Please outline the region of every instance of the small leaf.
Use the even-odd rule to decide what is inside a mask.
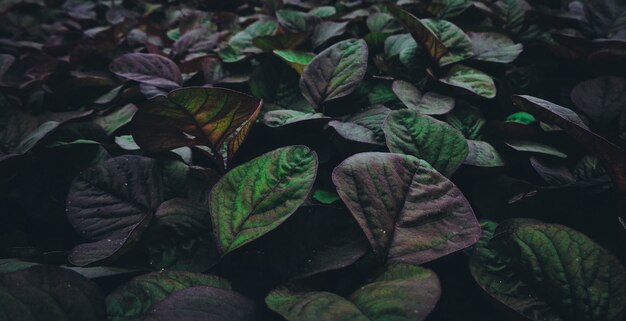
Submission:
[[[258,157],[230,171],[215,185],[210,194],[210,207],[214,231],[220,252],[225,254],[265,234],[275,228],[288,218],[304,201],[309,195],[316,176],[317,166],[317,155],[304,146],[292,146],[278,149]]]
[[[535,117],[531,114],[524,112],[517,112],[508,116],[505,120],[505,122],[512,122],[521,124],[526,125],[536,122],[536,121]]]
[[[32,266],[32,267],[9,273],[0,274],[0,314],[4,320],[22,320],[26,321],[45,320],[57,321],[63,320],[106,321],[106,316],[103,301],[103,296],[98,285],[76,273],[68,270],[52,266],[42,265]]]
[[[214,288],[231,289],[229,282],[217,276],[196,273],[164,271],[145,274],[137,277],[122,285],[106,297],[107,316],[110,321],[128,321],[137,320],[145,313],[156,303],[166,298],[176,292],[188,288],[199,286],[209,286]]]
[[[322,189],[316,189],[313,195],[313,198],[319,202],[325,204],[331,204],[339,200],[340,199],[337,193],[336,192]]]
[[[367,68],[368,50],[366,43],[362,40],[350,39],[336,43],[320,53],[309,63],[302,73],[300,81],[300,88],[304,97],[314,106],[318,106],[325,102],[348,95],[355,90],[364,77]]]
[[[94,122],[102,127],[106,131],[108,135],[111,135],[117,130],[130,122],[132,118],[137,111],[138,110],[136,106],[132,104],[127,104],[105,115],[94,118]]]
[[[263,119],[263,123],[270,127],[280,127],[292,124],[309,121],[323,121],[325,122],[329,120],[329,118],[320,113],[311,113],[303,112],[292,110],[273,110],[265,113]]]
[[[504,161],[494,147],[488,143],[483,141],[471,140],[467,140],[468,148],[468,154],[466,158],[463,163],[474,166],[483,167],[499,167],[505,165]]]
[[[316,48],[319,47],[332,38],[340,36],[345,33],[348,22],[339,22],[325,21],[316,25],[316,26],[311,37],[311,43],[315,49]]]
[[[492,78],[488,75],[479,70],[461,65],[453,65],[439,80],[444,83],[453,86],[462,88],[480,96],[487,98],[494,98],[496,95],[496,88]]]
[[[583,234],[561,225],[543,223],[535,221],[518,219],[501,223],[495,231],[495,236],[490,240],[481,241],[470,261],[470,269],[475,280],[491,296],[531,320],[614,321],[620,320],[626,306],[626,271],[615,257]]]
[[[309,14],[294,10],[284,9],[276,12],[277,19],[281,26],[285,27],[286,29],[291,30],[297,32],[311,32],[319,22],[320,18],[314,15]]]
[[[328,123],[329,126],[334,128],[339,135],[348,140],[364,143],[379,145],[384,145],[385,138],[382,127],[385,119],[391,110],[381,105],[379,105],[365,110],[347,119],[343,122],[333,120]]]
[[[421,47],[425,48],[433,62],[438,63],[448,51],[448,49],[436,35],[421,21],[413,15],[396,5],[391,3],[386,3],[386,6],[390,13],[398,19],[410,33],[413,38]]]
[[[446,54],[442,56],[439,62],[440,67],[467,59],[473,56],[473,52],[472,43],[469,37],[459,28],[451,22],[444,20],[423,19],[422,23],[432,31],[448,50]]]
[[[273,50],[273,53],[289,64],[292,68],[298,72],[298,74],[302,74],[304,69],[311,61],[315,56],[315,54],[307,52],[296,51],[292,50]]]
[[[414,86],[410,83],[402,80],[395,80],[392,85],[392,89],[395,94],[405,106],[410,109],[426,115],[437,115],[446,114],[454,108],[455,103],[453,98],[448,96],[432,92],[428,92],[424,95]]]
[[[526,12],[531,8],[529,4],[524,0],[499,0],[493,4],[493,11],[500,19],[503,25],[503,28],[517,34],[521,30],[524,25]]]
[[[390,113],[383,125],[383,130],[385,134],[387,146],[391,152],[414,156],[427,161],[433,167],[446,176],[451,176],[458,168],[466,158],[468,153],[468,148],[466,140],[460,132],[447,124],[425,115],[421,115],[414,111],[408,110],[398,110]]]
[[[472,43],[474,55],[473,59],[477,60],[501,63],[511,63],[516,59],[523,50],[523,44],[516,44],[508,37],[499,33],[489,32],[469,32],[468,35]]]
[[[114,60],[109,67],[112,72],[121,77],[165,89],[172,89],[180,87],[183,81],[180,70],[176,64],[167,58],[156,54],[130,53],[119,57]]]
[[[274,290],[266,297],[265,301],[269,308],[278,313],[288,321],[304,321],[315,320],[328,321],[332,320],[341,321],[410,320],[420,321],[425,319],[432,310],[439,298],[441,291],[439,281],[436,275],[427,269],[406,264],[391,265],[386,272],[371,283],[367,284],[355,291],[347,298],[328,292],[294,292],[284,288]]]
[[[517,151],[538,153],[548,155],[555,156],[561,158],[567,158],[567,155],[555,148],[551,146],[538,142],[523,140],[511,140],[504,143]]]
[[[342,200],[350,210],[370,242],[374,253],[380,259],[386,259],[392,262],[406,262],[414,264],[422,264],[467,247],[475,243],[480,235],[480,227],[467,200],[455,185],[425,162],[412,156],[386,153],[361,153],[346,159],[333,171],[332,179]]]

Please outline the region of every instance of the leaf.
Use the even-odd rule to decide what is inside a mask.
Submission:
[[[388,59],[398,55],[407,48],[412,46],[417,47],[417,44],[410,34],[400,34],[398,35],[391,35],[385,39],[384,48],[385,55]]]
[[[215,185],[210,194],[210,206],[214,232],[220,253],[225,254],[265,234],[275,228],[288,218],[308,197],[315,179],[318,164],[316,154],[303,146],[291,146],[278,149],[260,156],[230,171]]]
[[[524,25],[526,12],[530,9],[530,5],[524,0],[499,0],[493,4],[493,11],[500,19],[502,23],[504,29],[508,30],[514,33],[518,33]]]
[[[392,84],[392,89],[395,94],[405,106],[410,109],[426,115],[439,115],[447,113],[453,109],[455,103],[453,98],[448,96],[432,92],[428,92],[423,95],[417,88],[410,83],[402,80],[395,80]]]
[[[280,50],[291,50],[297,47],[307,40],[308,37],[306,33],[291,33],[287,34],[279,34],[273,35],[259,36],[255,37],[252,41],[253,45],[265,51]]]
[[[427,269],[406,264],[397,264],[389,267],[385,273],[371,283],[367,284],[355,291],[347,298],[328,292],[295,292],[285,288],[275,289],[264,299],[269,308],[278,313],[288,321],[331,320],[344,321],[393,320],[424,320],[432,310],[439,298],[441,291],[439,281],[436,275]]]
[[[132,104],[128,104],[118,108],[112,112],[95,118],[94,122],[102,127],[106,131],[108,135],[111,135],[120,128],[129,123],[134,115],[138,110],[136,106]]]
[[[310,122],[314,121],[327,122],[329,118],[320,113],[311,113],[303,112],[292,110],[273,110],[265,113],[263,119],[263,123],[270,127],[274,128],[303,122]]]
[[[286,29],[291,30],[297,32],[303,32],[307,33],[313,31],[313,30],[320,20],[320,18],[316,16],[295,10],[284,9],[276,12],[277,19],[281,26],[285,27]]]
[[[422,23],[434,33],[447,49],[447,53],[440,58],[439,63],[440,66],[444,66],[467,59],[473,56],[473,52],[472,43],[469,37],[459,28],[451,22],[444,20],[423,19]]]
[[[451,176],[458,168],[466,158],[468,154],[468,146],[466,141],[462,134],[457,130],[445,123],[410,110],[398,110],[390,113],[383,125],[383,130],[385,134],[387,146],[391,152],[414,156],[426,161],[438,171],[447,176]]]
[[[555,156],[561,158],[567,158],[567,155],[555,148],[551,146],[538,142],[523,140],[511,140],[504,143],[517,151],[538,153],[548,155]]]
[[[348,22],[339,22],[325,21],[316,25],[316,26],[310,39],[313,46],[315,48],[319,47],[332,38],[337,37],[345,33]]]
[[[0,274],[0,314],[4,320],[22,320],[26,321],[45,320],[57,321],[66,320],[101,321],[105,321],[106,319],[102,293],[98,286],[94,283],[74,272],[53,266],[39,265],[23,269],[15,272]]]
[[[0,274],[9,273],[18,271],[26,269],[33,266],[40,265],[37,263],[23,261],[16,259],[0,259]]]
[[[505,162],[495,148],[487,142],[475,140],[467,140],[468,148],[468,154],[466,158],[463,163],[474,166],[483,167],[497,167],[504,166]]]
[[[337,121],[333,120],[328,123],[329,126],[334,128],[339,135],[348,140],[364,143],[379,145],[384,145],[384,135],[382,127],[384,120],[391,111],[391,110],[381,105],[369,108],[349,118],[344,122]]]
[[[461,65],[454,65],[438,80],[446,84],[464,89],[480,96],[490,99],[496,97],[496,88],[492,78],[488,75],[479,70]]]
[[[402,29],[402,27],[396,19],[392,16],[386,13],[379,12],[371,15],[367,18],[366,23],[369,30],[373,33],[393,33],[398,31]]]
[[[195,273],[183,272],[164,271],[160,272],[155,272],[139,276],[122,285],[106,297],[107,316],[110,321],[125,321],[138,320],[155,304],[165,299],[175,292],[185,289],[200,286],[209,286],[213,288],[230,289],[231,287],[229,282],[217,276]]]
[[[620,115],[626,115],[626,79],[620,77],[610,76],[605,76],[585,81],[577,85],[572,91],[570,97],[578,109],[587,115],[599,126],[606,127]]]
[[[408,30],[415,41],[422,47],[426,49],[427,53],[434,63],[438,63],[443,56],[447,54],[448,49],[436,35],[421,21],[413,15],[396,5],[391,3],[385,3],[386,7],[393,16],[400,21],[403,26]]]
[[[544,157],[530,156],[530,162],[532,166],[539,175],[544,181],[552,186],[560,186],[569,185],[575,183],[576,179],[570,170],[560,162],[555,160]]]
[[[477,60],[501,63],[511,63],[516,59],[523,50],[523,44],[515,44],[508,36],[493,32],[469,32],[468,35],[471,40],[474,54],[473,59]]]
[[[138,110],[131,123],[133,137],[136,143],[145,151],[154,152],[166,151],[185,146],[203,145],[211,148],[215,154],[222,148],[223,144],[245,124],[253,122],[262,106],[262,101],[250,96],[229,89],[217,88],[187,87],[170,92],[167,96],[162,96],[151,99]],[[231,158],[235,155],[229,154],[227,158]]]
[[[318,106],[325,102],[345,96],[354,91],[364,77],[367,68],[368,48],[364,40],[349,39],[337,43],[331,46],[320,53],[305,67],[300,79],[300,88],[304,97],[314,106]]]
[[[183,81],[180,70],[176,64],[167,58],[156,54],[132,53],[128,53],[117,58],[110,64],[109,68],[113,73],[123,78],[165,89],[172,89],[180,87]]]
[[[475,280],[488,294],[531,320],[618,321],[626,306],[626,270],[611,254],[583,234],[561,225],[543,223],[530,220],[513,220],[502,223],[496,230],[494,237],[488,242],[483,242],[475,251],[470,261],[470,269]]]
[[[292,50],[273,50],[274,54],[286,62],[290,66],[301,75],[304,69],[311,61],[315,56],[315,54],[307,52],[296,51]]]
[[[135,243],[152,218],[153,213],[163,201],[176,196],[176,186],[168,186],[168,174],[164,172],[165,163],[158,163],[152,159],[136,156],[123,156],[110,159],[81,173],[72,183],[68,194],[66,211],[69,222],[73,225],[79,235],[94,242],[82,244],[74,248],[69,255],[69,259],[73,264],[81,266],[87,265],[106,259],[112,260],[124,253]]]
[[[426,162],[409,155],[382,153],[361,153],[344,160],[333,172],[332,178],[340,197],[350,210],[368,239],[376,257],[394,262],[405,262],[413,264],[422,264],[462,249],[475,243],[480,235],[480,227],[467,200],[453,183],[433,169]]]
[[[505,122],[511,122],[526,125],[536,122],[536,120],[534,116],[528,113],[524,112],[517,112],[510,115],[506,118]]]
[[[211,287],[198,286],[185,289],[178,291],[161,301],[153,305],[142,320],[147,321],[175,321],[179,320],[194,321],[214,320],[227,321],[245,321],[254,320],[255,312],[255,306],[254,302],[244,297],[235,291]]]
[[[336,10],[334,6],[319,6],[312,8],[309,12],[309,14],[322,18],[326,18],[334,16],[336,14]]]
[[[319,202],[325,204],[330,204],[334,203],[340,199],[336,192],[322,189],[316,189],[313,195],[313,198]]]

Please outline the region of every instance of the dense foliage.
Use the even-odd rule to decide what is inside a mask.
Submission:
[[[626,93],[626,2],[622,0],[253,0],[203,1],[165,0],[0,0],[0,320],[95,321],[289,320],[359,321],[416,320],[441,321],[495,320],[570,321],[623,321],[626,304]]]

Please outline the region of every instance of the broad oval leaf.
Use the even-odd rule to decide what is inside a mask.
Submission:
[[[444,95],[432,92],[428,92],[422,95],[422,93],[415,86],[408,82],[401,80],[397,80],[392,83],[392,89],[395,94],[405,106],[410,109],[426,115],[439,115],[446,114],[454,108],[455,104],[454,98]]]
[[[320,53],[307,65],[302,73],[300,80],[300,88],[304,97],[314,106],[318,106],[323,103],[338,98],[343,97],[354,91],[364,77],[367,69],[368,49],[364,40],[350,39],[336,43]]]
[[[523,50],[523,44],[516,44],[508,37],[502,34],[491,32],[469,32],[468,35],[471,40],[473,48],[474,55],[473,59],[477,60],[501,63],[511,63],[516,59]]]
[[[315,56],[313,53],[291,50],[273,50],[274,54],[286,62],[290,66],[301,75],[305,68],[311,61]]]
[[[391,111],[391,110],[381,105],[379,105],[365,110],[347,119],[343,122],[334,120],[329,122],[328,125],[334,128],[339,135],[348,140],[358,142],[377,145],[384,145],[384,134],[382,128],[384,120]]]
[[[615,257],[583,234],[567,227],[555,224],[549,224],[528,220],[513,220],[502,223],[495,231],[495,236],[489,240],[491,233],[487,233],[474,252],[470,261],[470,269],[474,278],[483,290],[496,299],[531,320],[614,321],[620,320],[626,306],[626,270]]]
[[[346,298],[329,292],[295,292],[285,288],[281,288],[271,291],[265,300],[269,308],[278,313],[288,321],[369,321],[392,320],[420,321],[425,319],[432,310],[437,302],[441,293],[439,281],[436,275],[430,270],[416,266],[405,264],[397,264],[391,266],[380,276],[372,282],[361,287]]]
[[[139,320],[150,308],[154,304],[166,298],[176,292],[188,288],[199,286],[209,286],[215,288],[230,289],[231,287],[229,282],[217,276],[195,273],[184,272],[162,271],[142,275],[134,278],[121,286],[106,297],[107,316],[110,321],[128,321]]]
[[[311,37],[311,43],[315,49],[316,48],[319,47],[331,39],[340,36],[345,33],[348,22],[341,22],[325,21],[316,25],[316,26]]]
[[[468,146],[466,141],[462,134],[456,129],[445,123],[428,116],[422,115],[414,111],[408,110],[398,110],[390,113],[383,125],[383,130],[385,134],[387,146],[391,152],[414,156],[427,161],[432,166],[441,173],[447,176],[451,176],[465,160],[468,154]]]
[[[262,100],[229,89],[217,88],[187,87],[170,92],[167,96],[160,96],[152,99],[142,106],[135,115],[131,123],[133,137],[135,141],[143,150],[151,152],[166,151],[185,146],[203,145],[209,147],[216,153],[220,150],[225,142],[243,126],[254,122],[262,105]],[[247,132],[240,129],[239,135]],[[229,154],[229,159],[234,155]]]
[[[471,40],[461,29],[449,21],[442,20],[425,19],[421,22],[432,31],[448,50],[446,54],[442,56],[439,61],[439,65],[442,66],[448,65],[460,61],[465,60],[473,56],[473,49]]]
[[[316,154],[303,146],[292,146],[277,149],[262,155],[228,172],[212,189],[210,195],[210,206],[214,232],[219,250],[223,255],[265,234],[278,226],[297,210],[309,195],[316,177],[318,163]]]
[[[91,281],[72,271],[52,266],[38,265],[23,269],[15,272],[0,274],[0,315],[3,320],[36,321],[40,320],[61,321],[105,321],[106,317],[103,296],[99,287]]]
[[[456,186],[427,163],[412,156],[388,153],[361,153],[348,158],[333,171],[332,179],[341,198],[350,210],[370,242],[376,256],[394,262],[405,262],[415,264],[421,264],[467,247],[475,243],[480,234],[480,227],[468,202]]]
[[[109,67],[112,72],[121,77],[157,87],[167,89],[172,89],[180,87],[183,81],[181,73],[177,65],[168,58],[156,54],[134,53],[130,53],[119,57],[114,60]]]
[[[177,321],[181,320],[190,321],[205,321],[209,320],[230,321],[250,321],[255,319],[256,308],[254,302],[248,299],[236,292],[231,290],[206,286],[197,286],[178,291],[152,306],[141,320],[144,321]]]
[[[489,99],[496,97],[496,87],[492,78],[488,75],[479,70],[469,67],[461,65],[454,65],[438,80],[452,86],[459,87],[478,95]]]
[[[399,20],[409,32],[415,41],[426,50],[433,62],[438,63],[448,51],[448,49],[436,35],[419,19],[405,10],[394,4],[389,2],[385,4],[391,14]]]
[[[474,166],[483,167],[497,167],[504,166],[505,162],[495,148],[487,142],[475,140],[467,140],[468,148],[468,154],[466,159],[462,163]]]
[[[577,85],[572,91],[570,96],[576,107],[587,115],[600,126],[607,126],[620,115],[626,115],[626,79],[621,77],[609,76],[605,76],[585,81]]]

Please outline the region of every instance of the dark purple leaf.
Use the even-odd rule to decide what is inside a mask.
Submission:
[[[182,78],[181,73],[177,65],[167,58],[156,54],[130,53],[117,58],[111,64],[109,68],[112,72],[121,77],[142,83],[166,89],[173,89],[182,86]]]

